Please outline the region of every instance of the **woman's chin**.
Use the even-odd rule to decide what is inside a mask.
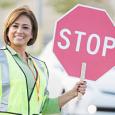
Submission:
[[[15,42],[15,44],[14,42],[15,46],[21,47],[26,45],[23,43]]]

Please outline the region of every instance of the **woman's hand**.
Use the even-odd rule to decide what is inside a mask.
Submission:
[[[60,108],[64,105],[69,101],[74,98],[78,96],[79,92],[80,93],[83,95],[84,95],[86,91],[86,86],[87,88],[86,83],[86,81],[81,81],[77,83],[76,84],[72,89],[60,96],[59,96],[58,100],[59,98],[59,104]]]
[[[77,83],[76,84],[73,88],[72,90],[74,93],[76,98],[77,95],[78,97],[78,93],[81,93],[83,96],[85,94],[87,86],[85,85],[87,84],[86,81],[81,81]]]

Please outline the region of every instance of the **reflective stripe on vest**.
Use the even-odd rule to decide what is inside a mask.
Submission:
[[[0,51],[0,61],[1,69],[0,67],[1,71],[2,75],[1,74],[2,86],[2,94],[0,102],[0,112],[2,110],[3,111],[7,111],[8,107],[8,99],[10,92],[10,83],[9,74],[9,70],[7,61],[5,53],[1,50]]]
[[[39,100],[40,98],[39,102],[40,106],[39,111],[40,112],[41,112],[41,110],[43,107],[45,101],[47,97],[47,93],[46,88],[48,81],[48,71],[46,66],[44,62],[40,60],[33,57],[32,58],[32,59],[34,63],[37,68],[38,72],[39,72],[40,76],[39,76],[41,81],[40,84],[40,89]],[[40,115],[42,114],[38,113],[40,114]]]

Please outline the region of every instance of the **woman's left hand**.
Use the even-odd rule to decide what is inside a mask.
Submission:
[[[58,100],[59,98],[59,104],[60,108],[64,105],[69,101],[74,98],[78,96],[79,92],[80,93],[83,95],[84,95],[86,91],[86,86],[87,88],[86,83],[86,81],[81,81],[77,83],[72,89],[60,96],[59,96]]]
[[[75,96],[78,96],[78,93],[81,93],[83,96],[85,94],[87,86],[86,83],[87,85],[86,81],[81,81],[77,83],[76,84],[72,90],[75,92]]]

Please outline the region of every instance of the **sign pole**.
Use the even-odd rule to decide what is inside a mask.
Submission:
[[[81,70],[80,81],[84,81],[86,72],[86,63],[84,61],[82,64]],[[82,96],[82,94],[80,93],[78,93],[78,100],[80,100]]]

